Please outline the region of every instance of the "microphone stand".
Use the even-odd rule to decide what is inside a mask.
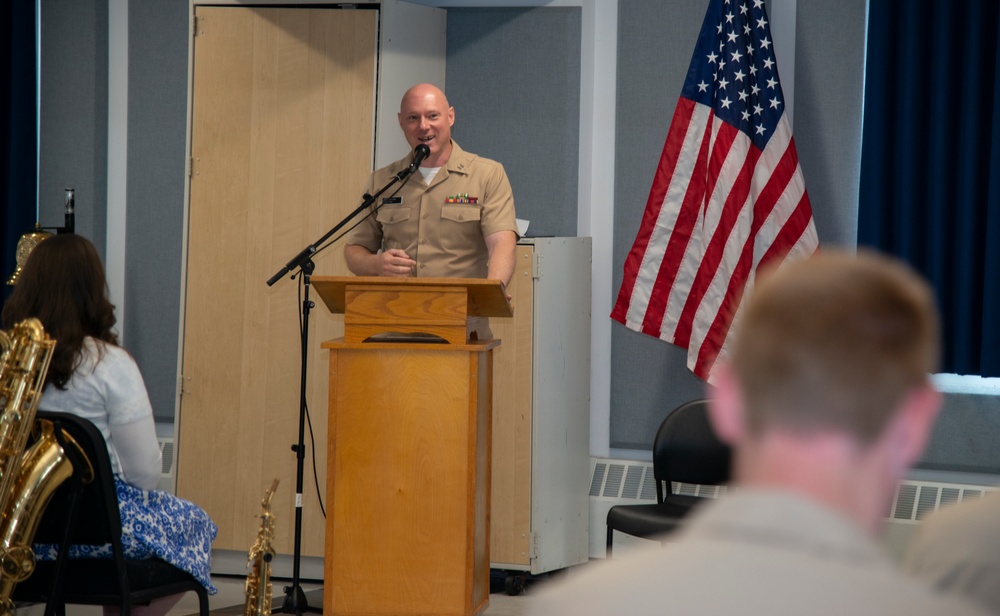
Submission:
[[[272,286],[288,273],[294,278],[296,268],[301,272],[304,289],[302,306],[300,395],[298,433],[298,442],[290,447],[296,456],[296,477],[295,522],[293,552],[293,572],[291,586],[284,586],[285,598],[279,613],[300,615],[308,611],[322,613],[321,607],[310,607],[300,584],[301,539],[302,529],[302,498],[305,450],[304,435],[307,404],[308,325],[310,311],[316,305],[309,299],[310,279],[315,267],[312,257],[323,243],[355,217],[375,202],[377,198],[395,183],[407,180],[419,166],[419,160],[415,160],[407,168],[394,175],[389,182],[373,195],[364,194],[362,204],[316,241],[307,246],[267,280],[266,285]]]

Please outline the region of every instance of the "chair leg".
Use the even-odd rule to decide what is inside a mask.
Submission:
[[[207,590],[204,588],[202,588],[196,591],[199,599],[199,603],[200,611],[201,616],[209,616],[209,599]]]
[[[611,526],[607,526],[606,551],[606,559],[610,559],[612,557],[613,529]]]

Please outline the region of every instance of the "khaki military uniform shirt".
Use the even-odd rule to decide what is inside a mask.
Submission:
[[[397,183],[379,196],[374,205],[375,213],[367,218],[350,233],[346,243],[363,246],[374,253],[382,249],[400,249],[417,262],[414,275],[420,277],[486,278],[488,254],[484,237],[496,232],[506,230],[517,232],[512,191],[502,164],[464,151],[452,140],[453,149],[447,164],[440,169],[428,186],[419,171],[415,172],[402,187]],[[365,189],[370,195],[380,189],[395,175],[407,167],[412,157],[407,157],[376,171],[369,180]]]
[[[844,516],[793,493],[773,490],[730,490],[730,494],[695,511],[689,523],[660,549],[653,548],[641,554],[614,559],[609,563],[583,565],[575,576],[572,571],[547,589],[539,585],[528,611],[529,616],[664,615],[675,616],[698,615],[836,616],[883,615],[931,616],[985,614],[973,604],[939,594],[900,573],[876,543]]]
[[[904,569],[918,578],[934,585],[942,590],[958,594],[976,601],[996,614],[1000,614],[1000,492],[995,491],[983,497],[944,507],[924,519],[904,561]]]

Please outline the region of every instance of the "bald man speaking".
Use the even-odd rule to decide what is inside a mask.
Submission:
[[[393,186],[372,205],[367,216],[348,236],[345,257],[348,267],[354,274],[367,276],[484,278],[498,280],[506,287],[513,272],[517,231],[511,186],[501,164],[465,151],[450,137],[456,114],[442,90],[430,84],[418,84],[408,89],[401,100],[398,122],[410,147],[427,146],[429,153],[418,169],[402,184]],[[371,195],[410,165],[413,155],[409,154],[404,158],[378,170],[369,179],[365,189]],[[470,319],[469,332],[470,339],[486,339],[492,337],[486,319]]]

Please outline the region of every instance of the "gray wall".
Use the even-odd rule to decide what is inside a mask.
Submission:
[[[128,323],[124,343],[141,368],[157,419],[173,420],[175,402],[183,229],[187,71],[188,3],[175,0],[147,0],[129,3],[128,151],[125,306]],[[63,225],[63,187],[76,188],[76,232],[93,241],[103,256],[106,252],[107,221],[106,216],[108,159],[108,0],[42,0],[41,127],[39,187],[40,215],[43,225]]]
[[[947,471],[981,473],[995,475],[1000,474],[1000,461],[996,444],[1000,441],[1000,396],[980,393],[945,393],[945,404],[929,443],[921,461],[917,466],[921,468]]]
[[[106,0],[43,0],[41,7],[41,82],[39,172],[40,221],[43,226],[64,226],[64,188],[75,188],[75,232],[92,239],[103,256],[106,231],[108,45],[108,8]]]
[[[513,186],[517,216],[530,221],[528,236],[575,236],[577,215],[580,81],[581,9],[577,8],[491,9],[452,9],[448,10],[446,82],[450,102],[457,109],[453,136],[464,149],[502,162]]]
[[[518,215],[533,221],[528,235],[573,235],[576,223],[580,68],[580,8],[550,7],[535,9],[449,9],[447,91],[457,111],[455,136],[465,148],[503,162],[514,184]],[[173,414],[181,269],[187,62],[187,2],[180,0],[145,0],[129,2],[129,74],[127,267],[128,347],[141,365],[158,418],[170,419]],[[795,138],[822,244],[855,245],[865,27],[865,0],[798,0],[795,69]],[[43,224],[62,224],[62,188],[77,188],[77,229],[104,249],[107,160],[107,0],[42,0],[42,131],[40,185]],[[615,165],[607,170],[615,180],[614,290],[620,282],[623,259],[631,245],[705,9],[705,0],[628,0],[619,3],[618,72]],[[702,395],[704,386],[686,370],[683,351],[615,324],[612,335],[611,447],[648,450],[656,427],[667,412],[684,401]],[[951,394],[923,464],[927,467],[1000,473],[991,445],[1000,433],[1000,397]]]
[[[181,289],[184,195],[184,175],[186,171],[186,140],[188,32],[188,3],[175,0],[143,0],[129,3],[128,130],[125,302],[126,306],[126,346],[140,365],[156,416],[170,422],[174,415],[178,361],[177,355]]]
[[[856,247],[858,199],[860,179],[861,125],[863,94],[866,0],[840,0],[834,3],[823,0],[798,0],[796,30],[794,136],[801,165],[804,172],[820,243]]]

